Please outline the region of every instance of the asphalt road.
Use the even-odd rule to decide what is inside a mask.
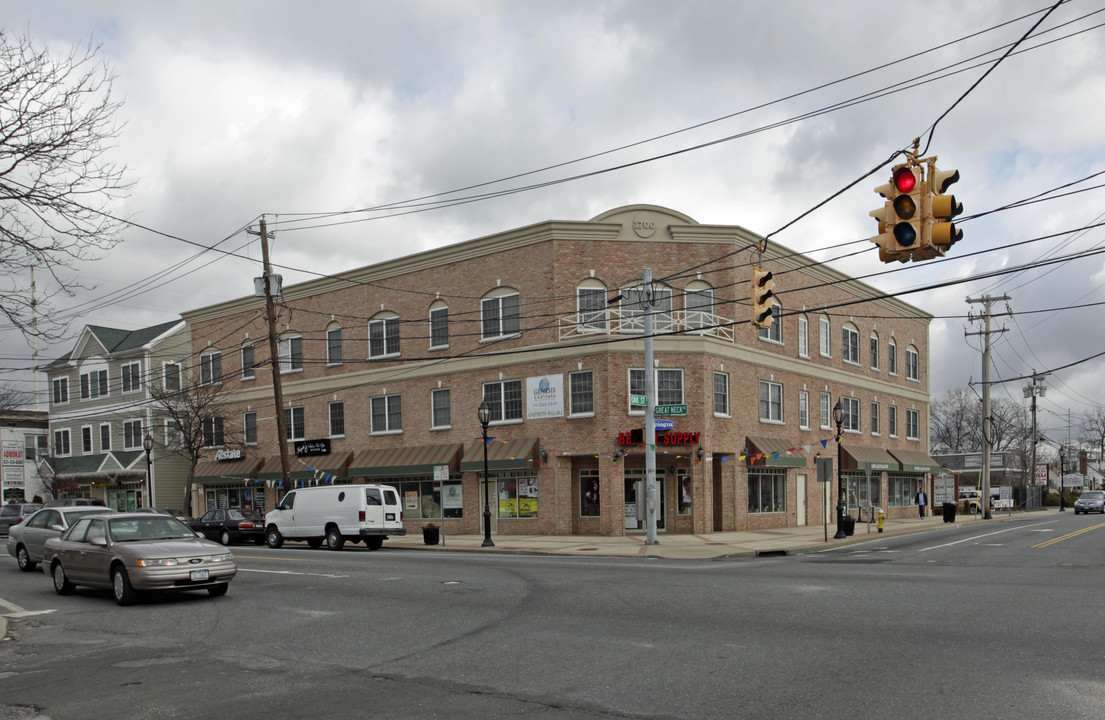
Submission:
[[[504,555],[348,548],[342,552],[235,547],[241,572],[224,599],[198,593],[151,600],[119,609],[106,592],[79,590],[75,596],[57,597],[46,575],[19,573],[12,558],[0,558],[0,597],[10,618],[9,640],[0,647],[0,718],[395,718],[833,718],[842,717],[1101,718],[1105,713],[1105,600],[1102,596],[1105,518],[1064,513],[1000,523],[979,523],[797,556],[696,561]]]

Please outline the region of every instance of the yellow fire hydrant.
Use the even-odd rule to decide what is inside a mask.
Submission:
[[[884,531],[884,526],[886,515],[884,511],[880,508],[877,515],[877,524],[878,532],[881,533]]]

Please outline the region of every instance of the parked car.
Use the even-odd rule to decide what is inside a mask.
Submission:
[[[111,589],[118,605],[128,605],[134,602],[138,591],[178,591],[206,589],[211,596],[224,596],[238,569],[232,555],[226,548],[200,537],[183,523],[173,517],[150,513],[98,513],[84,516],[58,537],[46,540],[42,564],[53,580],[55,590],[60,595],[70,595],[77,585]]]
[[[43,508],[28,517],[26,521],[11,528],[7,542],[7,550],[10,555],[16,558],[19,568],[26,572],[33,571],[42,560],[46,540],[52,537],[57,537],[81,517],[86,515],[111,511],[106,508],[84,506],[74,507]]]
[[[261,544],[265,542],[266,535],[263,517],[250,510],[234,509],[215,509],[207,512],[198,519],[186,522],[190,528],[207,539],[216,540],[225,546],[237,542],[251,542],[255,544]]]
[[[0,535],[8,535],[10,528],[23,522],[25,518],[40,509],[42,505],[38,503],[10,503],[0,507]]]
[[[1097,490],[1088,490],[1083,492],[1074,504],[1074,510],[1075,514],[1095,512],[1105,514],[1105,491]]]
[[[46,502],[42,507],[57,507],[80,506],[92,506],[105,507],[106,503],[102,499],[96,498],[80,497],[82,498],[64,498],[54,499]]]

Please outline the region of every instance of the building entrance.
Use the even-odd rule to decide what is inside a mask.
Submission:
[[[626,470],[625,475],[625,503],[624,507],[625,527],[629,531],[639,530],[643,531],[647,529],[647,494],[644,470]],[[664,529],[665,507],[664,472],[658,469],[656,473],[658,494],[657,523],[657,530]]]

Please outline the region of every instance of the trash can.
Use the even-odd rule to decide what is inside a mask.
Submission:
[[[942,505],[942,512],[944,523],[951,523],[955,522],[957,507],[956,503],[952,502],[944,502]]]
[[[439,543],[440,531],[438,527],[433,525],[426,525],[422,529],[424,544],[429,545],[436,545]]]
[[[854,535],[855,525],[855,518],[849,515],[845,515],[842,519],[842,525],[845,535],[850,536]]]

